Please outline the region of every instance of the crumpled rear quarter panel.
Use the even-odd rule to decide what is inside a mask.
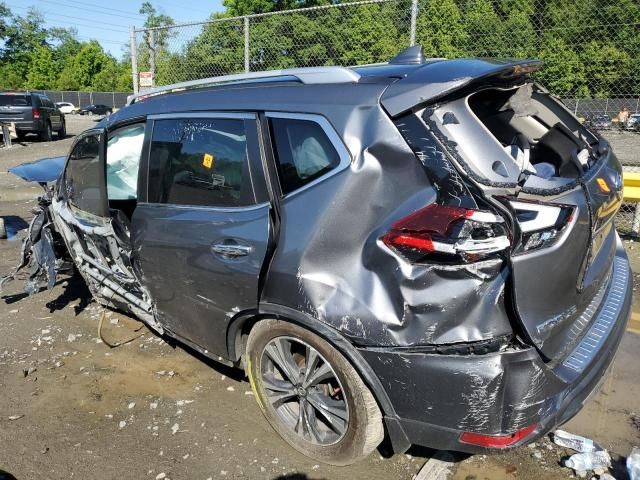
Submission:
[[[262,300],[300,310],[335,328],[359,345],[413,345],[450,343],[481,340],[512,333],[502,297],[508,272],[502,259],[459,265],[411,264],[386,247],[380,239],[393,222],[435,201],[437,194],[424,169],[393,123],[378,106],[354,109],[339,117],[327,115],[353,155],[350,167],[310,188],[284,198],[281,205],[281,229],[276,250],[270,266]]]

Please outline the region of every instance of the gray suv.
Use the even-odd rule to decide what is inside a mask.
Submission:
[[[367,455],[386,437],[397,453],[413,444],[469,452],[488,452],[525,445],[574,416],[600,383],[615,354],[629,316],[632,285],[629,264],[613,222],[622,199],[621,167],[607,141],[580,124],[570,111],[528,76],[542,65],[535,60],[425,59],[419,48],[411,48],[382,66],[306,68],[213,78],[163,87],[131,98],[129,105],[77,138],[68,157],[12,169],[26,180],[57,183],[41,200],[20,264],[31,268],[26,290],[33,292],[53,283],[66,258],[72,260],[99,303],[133,313],[159,334],[173,337],[214,360],[244,368],[265,418],[292,447],[320,461],[343,466]]]
[[[40,141],[51,141],[53,132],[57,133],[58,138],[66,138],[66,125],[64,115],[52,101],[44,95],[35,93],[11,92],[0,92],[0,123],[14,124],[17,136],[20,140],[24,140],[27,134],[31,133],[38,134]]]

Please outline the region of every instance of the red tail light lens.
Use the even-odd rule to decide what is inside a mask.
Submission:
[[[389,232],[382,237],[382,241],[389,247],[401,253],[411,261],[417,261],[428,255],[450,261],[457,258],[466,261],[475,261],[508,248],[510,244],[502,219],[490,212],[435,204],[431,204],[400,220],[393,224]]]
[[[533,424],[511,434],[503,435],[488,435],[470,432],[465,432],[459,437],[460,442],[490,448],[502,449],[513,445],[532,434],[537,427],[537,424]]]
[[[33,107],[32,112],[33,119],[40,119],[41,115],[39,109]]]

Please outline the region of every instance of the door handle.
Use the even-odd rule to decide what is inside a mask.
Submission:
[[[227,257],[238,257],[247,256],[253,251],[253,247],[236,243],[217,243],[212,245],[211,250],[215,253]]]

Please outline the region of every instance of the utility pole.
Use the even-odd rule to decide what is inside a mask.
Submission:
[[[133,88],[134,94],[137,94],[139,90],[138,79],[137,53],[136,32],[134,26],[130,26],[130,51],[132,70],[132,74]]]

